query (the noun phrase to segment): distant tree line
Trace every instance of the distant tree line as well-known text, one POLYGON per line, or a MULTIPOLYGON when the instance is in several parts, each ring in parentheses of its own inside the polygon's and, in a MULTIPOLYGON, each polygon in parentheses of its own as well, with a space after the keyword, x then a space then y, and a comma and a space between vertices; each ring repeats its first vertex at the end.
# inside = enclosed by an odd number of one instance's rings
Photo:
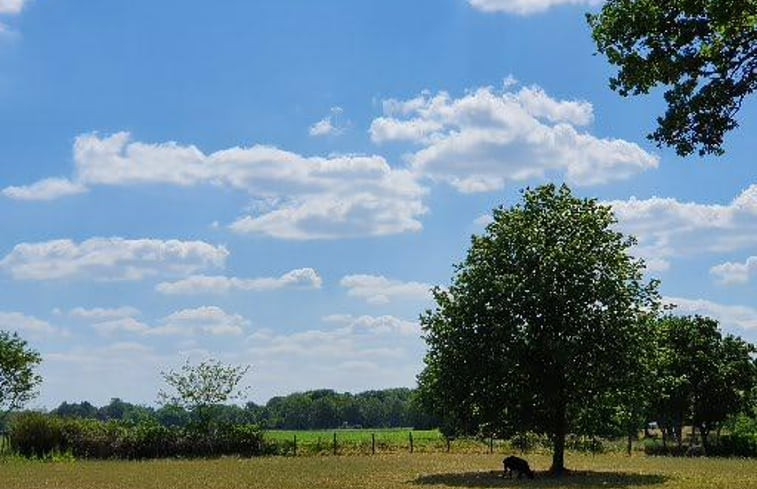
MULTIPOLYGON (((262 406, 249 401, 245 406, 231 405, 213 405, 213 418, 217 424, 257 424, 266 429, 288 429, 297 430, 330 429, 350 427, 377 428, 413 427, 417 429, 428 429, 438 426, 436 419, 424 413, 415 399, 415 391, 407 388, 380 389, 353 394, 347 392, 341 393, 329 389, 315 390, 274 397, 262 406)), ((193 423, 192 412, 173 403, 157 408, 133 404, 114 397, 106 406, 97 407, 87 401, 75 403, 63 402, 49 413, 58 416, 109 421, 113 420, 136 424, 153 419, 165 427, 185 427, 193 423)))

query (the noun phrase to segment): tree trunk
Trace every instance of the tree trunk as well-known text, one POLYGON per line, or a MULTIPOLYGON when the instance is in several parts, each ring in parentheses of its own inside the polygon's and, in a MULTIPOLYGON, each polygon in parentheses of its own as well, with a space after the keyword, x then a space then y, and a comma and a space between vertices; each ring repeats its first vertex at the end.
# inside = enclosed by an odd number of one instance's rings
POLYGON ((554 444, 552 465, 549 471, 556 477, 562 477, 565 468, 564 464, 565 438, 565 434, 564 432, 560 434, 556 433, 554 436, 554 444))
POLYGON ((633 435, 630 431, 628 434, 627 441, 627 455, 630 456, 632 455, 632 445, 633 435))
POLYGON ((676 421, 675 428, 674 426, 675 435, 677 440, 677 444, 679 451, 681 450, 683 442, 683 429, 682 422, 676 421))
POLYGON ((708 439, 710 431, 707 427, 706 425, 702 425, 699 429, 701 440, 702 446, 706 454, 708 452, 709 444, 709 439, 708 439))
POLYGON ((564 463, 565 441, 567 433, 566 411, 566 407, 564 404, 558 409, 558 413, 556 417, 556 429, 553 435, 553 456, 552 465, 549 471, 556 477, 560 477, 563 475, 565 468, 564 463))

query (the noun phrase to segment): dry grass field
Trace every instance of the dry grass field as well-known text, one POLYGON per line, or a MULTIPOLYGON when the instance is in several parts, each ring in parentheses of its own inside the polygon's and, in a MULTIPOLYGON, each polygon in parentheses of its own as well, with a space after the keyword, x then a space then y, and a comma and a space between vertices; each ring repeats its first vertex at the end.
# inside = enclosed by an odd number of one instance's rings
MULTIPOLYGON (((546 478, 541 472, 535 480, 503 479, 500 474, 502 455, 455 454, 435 453, 408 454, 396 453, 372 456, 273 457, 269 458, 199 460, 187 461, 167 460, 143 462, 85 461, 52 463, 12 460, 0 463, 2 489, 38 489, 46 488, 79 489, 211 489, 300 488, 304 489, 335 488, 466 488, 526 487, 531 488, 634 488, 709 489, 725 488, 742 489, 757 488, 757 460, 729 459, 680 459, 636 455, 630 458, 615 454, 598 456, 569 454, 567 462, 574 473, 560 480, 546 478)), ((549 465, 549 457, 542 455, 526 456, 538 471, 544 471, 549 465)))

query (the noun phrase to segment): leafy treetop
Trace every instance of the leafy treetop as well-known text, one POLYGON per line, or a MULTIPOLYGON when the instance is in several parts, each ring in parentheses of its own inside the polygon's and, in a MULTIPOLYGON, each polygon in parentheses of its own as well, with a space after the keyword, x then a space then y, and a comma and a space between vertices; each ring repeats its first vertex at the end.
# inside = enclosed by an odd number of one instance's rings
POLYGON ((757 88, 757 0, 608 0, 598 14, 586 14, 597 47, 619 71, 610 81, 610 87, 624 96, 646 94, 659 84, 667 87, 664 97, 668 107, 663 117, 658 117, 658 128, 648 137, 659 145, 673 146, 679 155, 686 156, 696 151, 701 155, 723 153, 722 145, 725 133, 737 127, 736 115, 745 98, 757 88))

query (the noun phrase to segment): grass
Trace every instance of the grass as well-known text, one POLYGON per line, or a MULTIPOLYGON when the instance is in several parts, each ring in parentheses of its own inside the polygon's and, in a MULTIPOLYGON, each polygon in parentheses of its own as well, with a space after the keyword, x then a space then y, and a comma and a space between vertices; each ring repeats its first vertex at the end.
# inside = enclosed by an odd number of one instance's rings
POLYGON ((500 478, 502 455, 427 453, 396 453, 372 456, 278 457, 251 459, 226 458, 211 460, 167 460, 143 462, 87 461, 68 463, 45 463, 12 459, 0 464, 3 489, 55 488, 60 489, 234 489, 279 488, 283 489, 356 488, 372 489, 465 487, 471 488, 521 487, 535 488, 633 488, 708 489, 726 488, 757 489, 757 460, 731 459, 698 459, 634 456, 630 458, 615 454, 591 455, 568 454, 567 464, 575 473, 560 480, 546 478, 543 473, 549 465, 549 457, 545 455, 527 455, 531 465, 538 471, 536 481, 500 478))

